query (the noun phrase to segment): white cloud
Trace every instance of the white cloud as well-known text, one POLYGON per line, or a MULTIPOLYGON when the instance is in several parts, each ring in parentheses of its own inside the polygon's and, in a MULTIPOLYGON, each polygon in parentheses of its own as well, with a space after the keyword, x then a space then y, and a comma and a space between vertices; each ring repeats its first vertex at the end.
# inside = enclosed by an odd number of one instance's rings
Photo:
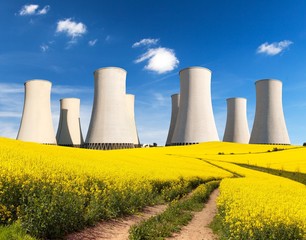
POLYGON ((39 10, 37 14, 39 15, 43 15, 47 14, 50 9, 50 6, 48 5, 43 8, 44 9, 39 10))
POLYGON ((93 39, 95 40, 91 40, 88 42, 89 46, 95 46, 98 40, 99 39, 93 39))
POLYGON ((30 4, 28 5, 24 5, 19 12, 20 17, 21 16, 32 15, 42 15, 47 14, 50 9, 50 7, 51 6, 47 5, 43 8, 39 10, 39 5, 34 4, 30 4))
POLYGON ((71 18, 69 18, 67 19, 58 21, 57 26, 56 32, 60 33, 64 33, 68 36, 74 38, 79 37, 86 33, 87 31, 86 25, 81 22, 77 23, 77 22, 71 20, 71 18))
POLYGON ((147 64, 145 67, 145 69, 156 72, 159 74, 165 73, 171 71, 177 67, 179 63, 179 61, 175 55, 175 54, 174 50, 167 48, 160 47, 156 48, 148 49, 148 51, 135 60, 135 63, 139 63, 148 60, 147 64))
POLYGON ((19 12, 19 15, 23 16, 24 15, 33 15, 35 14, 37 9, 38 9, 39 5, 29 4, 31 5, 24 5, 19 12))
POLYGON ((149 46, 157 44, 159 41, 159 39, 155 39, 147 38, 145 39, 143 39, 137 42, 132 45, 133 48, 143 46, 149 46))
POLYGON ((45 44, 42 44, 40 47, 41 51, 43 52, 47 52, 49 49, 49 45, 45 44))
POLYGON ((267 42, 264 43, 260 45, 257 49, 257 53, 260 53, 272 56, 276 55, 280 53, 290 46, 293 42, 289 40, 282 40, 284 41, 276 42, 270 44, 267 42))

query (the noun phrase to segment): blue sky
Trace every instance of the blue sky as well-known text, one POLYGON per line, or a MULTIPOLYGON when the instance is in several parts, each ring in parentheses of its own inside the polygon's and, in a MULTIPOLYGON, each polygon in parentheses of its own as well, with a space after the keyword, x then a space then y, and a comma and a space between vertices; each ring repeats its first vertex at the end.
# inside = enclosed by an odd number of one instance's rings
POLYGON ((136 95, 135 113, 141 143, 151 143, 156 142, 161 145, 165 143, 170 122, 171 110, 171 94, 179 93, 179 70, 191 66, 203 66, 212 70, 212 100, 216 123, 220 139, 222 139, 226 120, 226 97, 245 97, 248 101, 248 119, 251 132, 255 111, 255 80, 269 78, 280 79, 283 83, 283 105, 289 134, 292 144, 302 144, 306 139, 306 16, 306 1, 301 0, 265 1, 226 0, 206 1, 143 1, 139 0, 127 1, 70 0, 60 1, 49 0, 33 1, 0 1, 0 135, 15 138, 18 131, 23 105, 23 82, 32 79, 47 79, 53 83, 52 98, 52 108, 54 127, 56 132, 59 116, 59 99, 66 97, 77 97, 81 99, 81 121, 84 138, 86 136, 90 118, 93 99, 93 71, 99 68, 109 66, 118 66, 127 70, 127 92, 136 95))

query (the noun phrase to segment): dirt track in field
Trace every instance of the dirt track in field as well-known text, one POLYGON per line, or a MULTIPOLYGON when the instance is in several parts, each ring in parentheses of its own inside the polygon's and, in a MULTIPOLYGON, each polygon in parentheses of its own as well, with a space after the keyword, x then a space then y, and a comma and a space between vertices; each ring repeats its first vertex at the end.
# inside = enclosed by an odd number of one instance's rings
POLYGON ((171 240, 217 240, 218 238, 212 231, 208 226, 210 224, 217 212, 216 199, 217 198, 219 194, 219 190, 217 189, 215 190, 214 190, 205 206, 201 212, 196 212, 192 220, 188 225, 183 227, 181 231, 178 233, 173 234, 173 236, 169 238, 166 239, 171 240))
POLYGON ((124 240, 128 239, 129 234, 129 230, 131 226, 141 221, 149 218, 162 212, 166 209, 167 205, 157 205, 159 206, 147 207, 143 211, 137 215, 130 216, 122 218, 110 220, 111 221, 103 221, 97 224, 96 226, 84 229, 83 231, 74 233, 69 235, 64 239, 69 240, 106 240, 104 239, 111 240, 124 240))
MULTIPOLYGON (((159 206, 147 207, 140 214, 112 220, 99 222, 96 226, 84 229, 83 231, 77 232, 69 235, 64 239, 69 240, 127 240, 129 235, 129 230, 131 226, 141 221, 149 218, 162 212, 166 209, 167 205, 157 205, 159 206)), ((208 226, 210 224, 217 212, 216 199, 219 194, 219 189, 214 190, 205 206, 201 212, 196 212, 192 220, 188 225, 183 227, 179 233, 174 233, 172 237, 166 239, 170 240, 217 240, 218 238, 212 231, 208 226)))

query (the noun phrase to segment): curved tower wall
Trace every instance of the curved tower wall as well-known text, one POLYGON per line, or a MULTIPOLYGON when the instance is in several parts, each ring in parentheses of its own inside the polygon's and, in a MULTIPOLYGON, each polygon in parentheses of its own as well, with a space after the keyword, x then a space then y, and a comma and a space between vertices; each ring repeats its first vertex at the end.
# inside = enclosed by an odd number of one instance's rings
POLYGON ((131 128, 132 126, 133 138, 133 143, 135 146, 139 146, 140 143, 135 119, 135 95, 130 94, 126 94, 126 107, 128 114, 130 122, 131 128))
POLYGON ((65 98, 60 100, 60 117, 59 124, 56 137, 58 145, 69 146, 80 147, 83 143, 83 138, 81 130, 80 119, 80 99, 76 98, 65 98))
POLYGON ((256 107, 255 118, 251 135, 250 139, 250 143, 259 144, 290 144, 290 140, 288 134, 285 121, 282 104, 282 82, 278 80, 270 79, 266 79, 262 80, 256 81, 256 107))
POLYGON ((190 67, 180 71, 180 99, 178 116, 172 140, 172 145, 180 145, 191 144, 210 141, 219 141, 218 135, 214 119, 211 97, 211 70, 201 67, 190 67))
POLYGON ((100 68, 94 72, 95 87, 94 88, 94 100, 92 113, 89 128, 84 146, 91 149, 109 149, 132 148, 134 147, 133 140, 133 133, 126 108, 126 71, 123 69, 115 67, 100 68))
POLYGON ((179 105, 180 95, 178 94, 174 94, 171 96, 172 100, 172 107, 171 120, 168 135, 166 142, 166 146, 167 146, 171 145, 172 141, 172 139, 176 123, 177 119, 177 117, 179 109, 179 105))
POLYGON ((248 126, 247 115, 247 100, 244 98, 228 98, 227 101, 227 118, 225 130, 223 140, 225 142, 248 143, 249 143, 250 135, 248 126))
POLYGON ((45 80, 41 80, 36 79, 25 82, 25 93, 23 113, 19 130, 17 137, 18 140, 47 144, 56 144, 56 140, 53 127, 51 109, 50 101, 51 89, 52 83, 45 80))

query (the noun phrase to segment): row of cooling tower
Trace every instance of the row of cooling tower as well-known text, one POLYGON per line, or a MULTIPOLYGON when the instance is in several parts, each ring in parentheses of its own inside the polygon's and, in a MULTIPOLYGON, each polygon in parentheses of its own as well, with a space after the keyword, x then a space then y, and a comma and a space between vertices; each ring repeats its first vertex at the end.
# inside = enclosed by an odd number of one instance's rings
POLYGON ((94 73, 95 85, 93 109, 90 124, 85 142, 83 140, 80 121, 80 100, 76 98, 67 98, 59 100, 61 107, 59 124, 56 137, 55 136, 52 121, 50 102, 51 88, 51 82, 44 80, 30 80, 25 83, 25 96, 23 113, 17 139, 25 141, 47 144, 54 144, 77 147, 82 146, 92 149, 111 149, 132 148, 140 143, 139 142, 134 115, 134 95, 126 94, 126 72, 124 69, 112 67, 98 69, 94 73))
MULTIPOLYGON (((83 140, 80 122, 80 100, 76 98, 70 98, 62 99, 59 124, 56 138, 53 129, 50 102, 51 82, 43 80, 30 80, 25 83, 25 97, 23 113, 17 139, 25 141, 72 146, 81 146, 92 149, 109 149, 132 148, 139 145, 139 141, 134 114, 134 95, 126 94, 126 70, 115 67, 100 68, 94 72, 94 100, 89 128, 85 142, 83 140)), ((166 145, 186 145, 210 141, 219 141, 217 130, 214 119, 211 97, 211 70, 201 67, 190 67, 180 71, 180 94, 172 94, 172 110, 171 121, 166 145)), ((256 81, 256 111, 251 137, 249 133, 246 111, 246 98, 227 98, 227 105, 228 109, 226 126, 223 141, 243 143, 276 144, 290 144, 284 117, 282 105, 282 83, 278 80, 267 79, 256 81)))
MULTIPOLYGON (((184 69, 180 71, 180 94, 176 94, 172 95, 172 108, 171 121, 167 139, 166 145, 186 145, 210 141, 219 141, 218 135, 214 119, 211 98, 211 70, 200 67, 193 67, 184 69)), ((227 118, 223 141, 229 142, 263 144, 290 144, 290 140, 288 134, 284 117, 282 103, 282 82, 278 80, 270 79, 256 81, 256 105, 255 118, 252 131, 250 136, 248 125, 246 110, 246 98, 231 98, 227 99, 227 118)))

